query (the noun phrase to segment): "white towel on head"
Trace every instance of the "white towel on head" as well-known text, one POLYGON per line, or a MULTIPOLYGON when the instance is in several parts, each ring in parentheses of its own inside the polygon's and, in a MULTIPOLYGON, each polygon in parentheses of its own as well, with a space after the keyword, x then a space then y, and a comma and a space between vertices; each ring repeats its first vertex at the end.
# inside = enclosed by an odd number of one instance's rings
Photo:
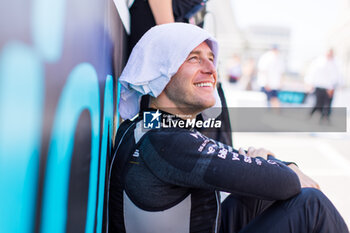
MULTIPOLYGON (((123 119, 131 119, 139 112, 141 96, 148 94, 156 98, 161 93, 172 77, 178 70, 192 50, 200 44, 205 41, 211 49, 214 55, 214 64, 217 65, 218 46, 216 40, 206 31, 194 25, 182 23, 170 23, 156 26, 147 31, 135 46, 123 71, 119 79, 121 85, 121 97, 119 107, 119 113, 123 119)), ((221 103, 216 90, 216 102, 215 107, 221 107, 221 103)))

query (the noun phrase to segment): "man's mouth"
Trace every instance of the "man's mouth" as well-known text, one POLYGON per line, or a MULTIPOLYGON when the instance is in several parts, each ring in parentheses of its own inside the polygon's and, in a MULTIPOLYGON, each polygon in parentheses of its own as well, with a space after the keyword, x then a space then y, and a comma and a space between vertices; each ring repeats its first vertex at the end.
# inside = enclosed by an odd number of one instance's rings
POLYGON ((211 82, 202 82, 200 83, 195 83, 194 85, 197 87, 213 87, 213 83, 211 82))

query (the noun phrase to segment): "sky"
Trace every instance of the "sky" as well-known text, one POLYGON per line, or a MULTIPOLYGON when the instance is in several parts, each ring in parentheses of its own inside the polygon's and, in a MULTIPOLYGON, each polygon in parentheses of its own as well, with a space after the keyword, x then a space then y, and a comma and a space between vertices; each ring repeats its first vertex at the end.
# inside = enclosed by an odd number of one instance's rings
POLYGON ((243 29, 250 25, 285 26, 291 28, 291 36, 290 61, 289 67, 293 70, 300 71, 304 67, 306 63, 326 49, 327 45, 327 38, 333 25, 337 22, 338 17, 342 4, 342 0, 231 0, 234 13, 238 26, 243 29))

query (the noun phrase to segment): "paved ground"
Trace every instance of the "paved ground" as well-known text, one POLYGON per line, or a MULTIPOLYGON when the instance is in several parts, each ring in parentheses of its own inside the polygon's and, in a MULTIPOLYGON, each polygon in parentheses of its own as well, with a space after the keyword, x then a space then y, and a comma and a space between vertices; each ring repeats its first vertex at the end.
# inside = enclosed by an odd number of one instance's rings
MULTIPOLYGON (((248 148, 250 146, 267 148, 274 152, 281 159, 287 161, 295 161, 304 172, 319 183, 323 192, 325 193, 338 209, 349 226, 350 226, 350 135, 349 125, 350 119, 348 116, 348 129, 346 133, 319 133, 315 134, 307 133, 233 133, 233 140, 235 148, 242 147, 248 148)), ((227 100, 229 106, 264 106, 264 101, 263 96, 259 93, 251 93, 235 91, 232 86, 226 85, 224 87, 227 100)), ((339 106, 347 106, 349 111, 350 98, 345 98, 350 96, 350 90, 343 90, 334 101, 334 105, 339 106)))

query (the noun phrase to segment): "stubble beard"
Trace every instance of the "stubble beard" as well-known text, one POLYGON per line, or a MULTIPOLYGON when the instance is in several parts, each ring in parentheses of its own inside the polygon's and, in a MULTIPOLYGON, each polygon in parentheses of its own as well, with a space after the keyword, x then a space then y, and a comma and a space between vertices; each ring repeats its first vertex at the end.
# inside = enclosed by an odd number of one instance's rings
POLYGON ((180 90, 176 90, 172 91, 167 91, 165 92, 167 96, 175 105, 182 113, 187 114, 197 115, 198 114, 204 110, 211 107, 212 105, 208 106, 204 103, 206 100, 199 99, 191 98, 191 96, 187 93, 180 90))

